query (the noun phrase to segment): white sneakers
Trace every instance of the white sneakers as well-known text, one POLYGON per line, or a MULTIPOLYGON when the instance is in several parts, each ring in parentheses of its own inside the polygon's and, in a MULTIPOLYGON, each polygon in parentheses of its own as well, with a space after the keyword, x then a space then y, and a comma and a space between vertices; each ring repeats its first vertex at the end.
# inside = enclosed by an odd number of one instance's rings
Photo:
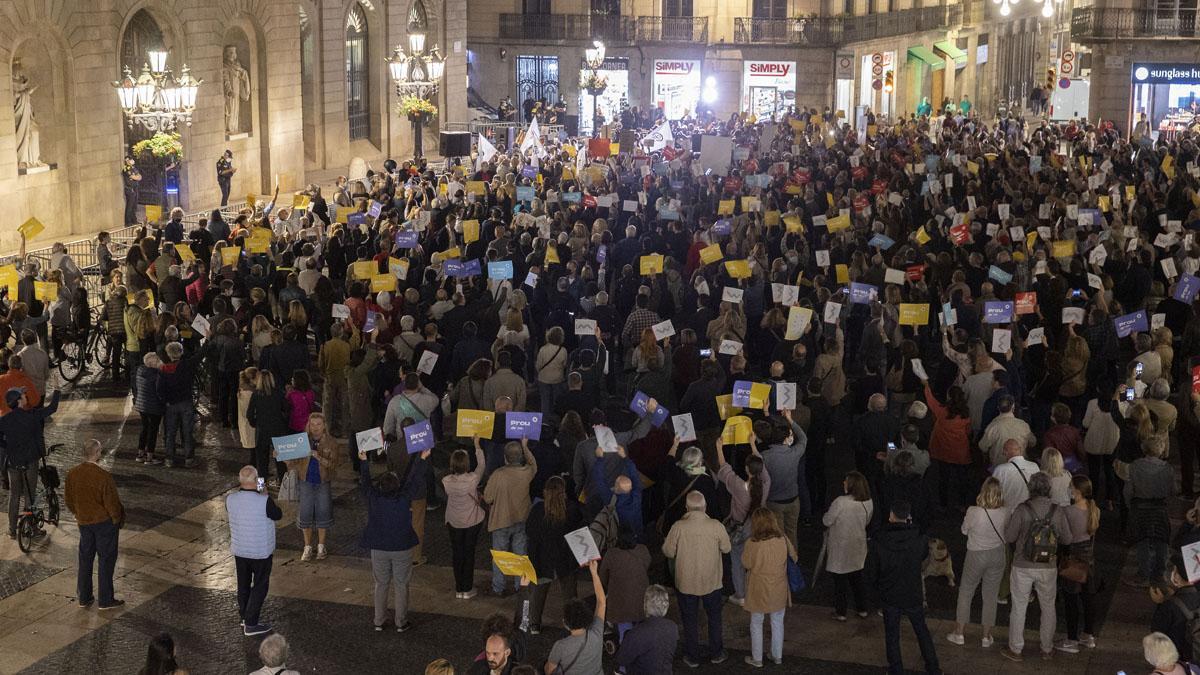
POLYGON ((305 546, 303 550, 302 554, 300 558, 301 561, 311 561, 314 557, 313 550, 313 546, 305 546))
POLYGON ((325 545, 318 545, 317 550, 316 559, 323 560, 327 558, 327 551, 325 545))
POLYGON ((323 560, 327 558, 327 551, 325 545, 317 545, 315 556, 313 546, 305 546, 302 553, 300 560, 305 561, 319 560, 323 560))

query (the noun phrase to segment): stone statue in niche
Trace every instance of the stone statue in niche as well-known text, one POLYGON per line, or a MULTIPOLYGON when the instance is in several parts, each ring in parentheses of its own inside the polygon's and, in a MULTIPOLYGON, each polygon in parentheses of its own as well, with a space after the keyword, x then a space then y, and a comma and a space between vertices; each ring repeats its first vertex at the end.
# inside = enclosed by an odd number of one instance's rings
POLYGON ((242 102, 248 102, 250 98, 250 81, 248 72, 242 66, 238 60, 237 47, 233 45, 226 45, 224 49, 224 59, 222 71, 225 121, 225 129, 227 134, 231 135, 250 131, 242 128, 240 114, 242 102))
POLYGON ((32 103, 32 94, 39 87, 31 85, 28 77, 21 75, 13 75, 13 95, 14 115, 16 130, 16 145, 18 168, 25 168, 35 167, 44 165, 40 159, 40 143, 38 126, 34 118, 32 103))

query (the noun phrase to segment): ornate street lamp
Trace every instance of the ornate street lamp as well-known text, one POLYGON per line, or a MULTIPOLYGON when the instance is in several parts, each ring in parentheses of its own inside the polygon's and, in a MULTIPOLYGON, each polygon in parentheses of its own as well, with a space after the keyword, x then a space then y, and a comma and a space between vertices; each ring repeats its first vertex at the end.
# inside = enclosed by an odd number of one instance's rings
POLYGON ((425 53, 426 34, 416 31, 408 35, 408 53, 399 45, 394 48, 391 58, 385 59, 399 99, 398 111, 412 122, 414 133, 414 158, 421 158, 423 145, 422 128, 437 112, 436 106, 429 99, 437 94, 440 81, 444 73, 445 62, 436 45, 429 52, 425 53))
POLYGON ((592 127, 593 137, 598 131, 598 97, 606 90, 607 82, 599 75, 598 70, 603 66, 605 59, 605 46, 601 40, 595 40, 592 48, 585 49, 584 60, 585 64, 591 69, 591 74, 583 80, 582 85, 593 98, 593 106, 592 127))
POLYGON ((196 105, 199 87, 203 81, 194 78, 186 64, 182 65, 181 74, 177 79, 166 65, 168 52, 164 50, 149 50, 148 58, 136 80, 128 66, 124 68, 122 80, 112 83, 129 126, 140 124, 151 132, 168 132, 174 130, 180 123, 191 127, 191 117, 196 105))

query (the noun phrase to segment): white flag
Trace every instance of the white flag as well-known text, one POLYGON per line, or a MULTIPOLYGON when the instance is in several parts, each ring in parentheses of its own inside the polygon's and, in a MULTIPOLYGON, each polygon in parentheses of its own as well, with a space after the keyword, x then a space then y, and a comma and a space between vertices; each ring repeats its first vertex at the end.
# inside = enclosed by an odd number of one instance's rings
POLYGON ((478 136, 477 150, 478 148, 476 171, 481 170, 483 164, 491 159, 497 152, 497 148, 486 139, 481 132, 478 136))
POLYGON ((535 155, 540 156, 542 149, 540 135, 540 131, 536 117, 534 117, 531 122, 518 149, 523 153, 532 148, 536 148, 535 155))
POLYGON ((673 144, 674 140, 669 121, 664 120, 659 126, 652 130, 643 138, 641 142, 646 148, 646 152, 654 152, 662 149, 669 144, 673 144))

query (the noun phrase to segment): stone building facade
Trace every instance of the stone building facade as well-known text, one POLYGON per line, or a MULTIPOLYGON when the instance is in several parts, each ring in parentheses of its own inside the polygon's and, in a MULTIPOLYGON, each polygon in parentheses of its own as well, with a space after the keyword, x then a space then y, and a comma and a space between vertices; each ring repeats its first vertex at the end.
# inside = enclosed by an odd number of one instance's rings
MULTIPOLYGON (((406 45, 409 30, 422 30, 446 58, 445 78, 435 102, 440 114, 426 130, 426 154, 435 149, 439 123, 466 122, 466 0, 93 0, 81 1, 3 0, 0 4, 0 72, 0 140, 0 192, 7 202, 0 212, 0 252, 19 247, 18 226, 32 215, 47 225, 35 244, 123 226, 122 159, 133 142, 149 134, 126 123, 112 85, 128 64, 136 77, 149 49, 169 49, 168 65, 177 75, 184 62, 202 82, 191 127, 180 130, 184 156, 178 168, 178 195, 163 198, 192 211, 220 202, 214 163, 225 149, 233 151, 236 171, 230 201, 271 193, 277 181, 283 193, 303 187, 311 171, 344 170, 355 156, 377 165, 386 157, 409 157, 413 147, 412 126, 395 114, 396 97, 384 60, 396 45, 406 45), (47 166, 34 169, 18 165, 14 103, 21 78, 36 88, 29 97, 40 141, 40 158, 47 166), (241 107, 237 133, 227 133, 222 82, 223 53, 229 45, 237 46, 237 62, 248 74, 249 92, 241 107)), ((154 202, 158 174, 142 189, 141 202, 154 202)))

